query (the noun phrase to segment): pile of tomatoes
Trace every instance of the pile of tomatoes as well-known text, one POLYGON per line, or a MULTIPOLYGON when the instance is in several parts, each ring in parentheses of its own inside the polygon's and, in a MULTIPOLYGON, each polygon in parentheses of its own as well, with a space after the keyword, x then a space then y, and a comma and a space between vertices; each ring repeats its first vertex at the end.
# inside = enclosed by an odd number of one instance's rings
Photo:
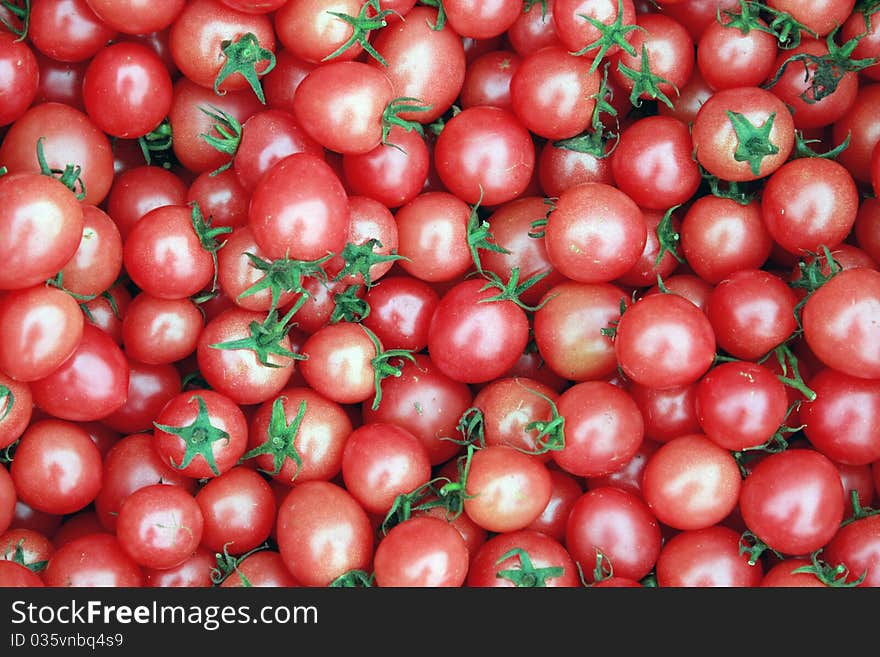
POLYGON ((0 15, 0 586, 453 586, 873 586, 880 583, 880 518, 873 509, 880 485, 880 4, 875 0, 499 0, 2 0, 0 15))

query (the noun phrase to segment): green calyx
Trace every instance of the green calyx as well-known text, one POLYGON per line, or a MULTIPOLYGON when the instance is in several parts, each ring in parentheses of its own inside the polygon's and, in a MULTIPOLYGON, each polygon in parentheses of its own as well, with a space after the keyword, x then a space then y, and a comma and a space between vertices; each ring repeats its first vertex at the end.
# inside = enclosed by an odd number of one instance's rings
POLYGON ((469 497, 466 492, 466 486, 475 446, 471 444, 467 446, 466 454, 459 457, 456 462, 457 480, 453 481, 447 477, 439 477, 432 479, 408 493, 398 494, 379 528, 381 534, 386 535, 393 527, 410 518, 416 513, 424 512, 434 508, 443 508, 446 512, 446 520, 453 521, 464 512, 464 501, 469 497))
POLYGON ((467 243, 477 272, 484 273, 479 251, 484 250, 502 254, 511 254, 509 250, 497 244, 491 231, 489 222, 480 218, 478 211, 483 197, 483 189, 480 185, 480 195, 478 200, 471 209, 467 224, 467 243))
POLYGON ((381 381, 390 376, 401 377, 404 361, 417 362, 412 350, 400 349, 382 350, 382 346, 377 336, 365 326, 360 325, 368 336, 373 345, 377 355, 370 360, 374 373, 374 380, 375 392, 373 401, 371 406, 372 410, 378 409, 382 398, 381 381), (391 360, 396 360, 398 364, 392 364, 391 360))
POLYGON ((172 426, 153 422, 154 427, 169 434, 175 435, 185 443, 185 452, 180 464, 175 463, 173 459, 170 460, 171 465, 178 469, 183 469, 189 466, 196 457, 201 455, 207 463, 214 475, 218 476, 220 472, 216 464, 213 449, 214 443, 221 440, 228 443, 230 439, 229 435, 226 431, 212 425, 206 403, 200 395, 195 394, 189 399, 197 401, 198 412, 196 417, 191 424, 183 426, 172 426))
POLYGON ((359 44, 374 60, 387 67, 387 62, 370 43, 369 36, 371 32, 387 26, 387 16, 394 14, 400 16, 397 12, 387 9, 381 10, 379 0, 368 0, 361 7, 357 16, 352 16, 338 12, 325 12, 334 16, 351 26, 352 34, 343 44, 332 53, 323 58, 322 61, 328 61, 340 56, 355 44, 359 44))
POLYGON ((194 201, 192 205, 191 220, 194 230, 202 248, 212 256, 214 273, 212 282, 211 293, 217 289, 218 261, 217 251, 225 245, 225 241, 218 241, 218 236, 232 232, 232 227, 228 226, 212 227, 209 221, 205 219, 201 211, 198 203, 194 201))
POLYGON ((424 128, 420 122, 401 118, 400 114, 406 112, 423 112, 430 111, 433 106, 424 104, 420 99, 411 97, 398 97, 391 100, 382 112, 382 130, 381 143, 405 152, 399 145, 389 142, 388 138, 393 127, 398 127, 408 132, 414 131, 424 137, 424 128))
POLYGON ((739 162, 747 162, 753 175, 760 176, 760 170, 763 159, 768 156, 777 154, 780 148, 770 141, 770 137, 775 119, 775 112, 770 114, 764 123, 759 126, 753 125, 745 115, 728 110, 726 113, 732 125, 738 140, 737 148, 734 153, 734 159, 739 162))
POLYGON ((316 277, 322 281, 326 281, 326 273, 323 269, 322 265, 332 258, 332 253, 312 261, 297 260, 286 257, 275 260, 264 260, 251 253, 244 253, 250 261, 250 266, 265 273, 259 280, 238 295, 237 299, 242 299, 265 290, 270 290, 271 296, 271 310, 277 308, 281 295, 289 292, 301 295, 295 307, 299 309, 309 297, 309 293, 303 286, 306 277, 316 277))
POLYGON ((239 577, 243 586, 248 588, 253 586, 249 580, 239 568, 241 564, 246 558, 255 553, 269 548, 268 543, 265 543, 239 556, 230 555, 228 551, 229 543, 223 545, 223 553, 215 553, 216 567, 212 568, 211 573, 211 581, 216 586, 220 584, 234 574, 239 577))
POLYGON ((821 559, 822 547, 810 555, 811 560, 811 564, 807 566, 803 566, 792 570, 792 574, 803 573, 814 574, 818 580, 829 587, 836 588, 851 588, 858 587, 865 579, 867 575, 867 570, 855 579, 850 579, 850 570, 845 564, 841 563, 832 565, 821 559))
POLYGON ((658 253, 654 263, 655 267, 659 266, 665 254, 670 253, 678 262, 683 264, 686 260, 679 254, 678 249, 680 242, 680 235, 674 228, 672 221, 672 216, 675 210, 679 208, 680 204, 668 209, 659 223, 656 229, 656 233, 659 245, 658 253))
POLYGON ((354 284, 348 287, 343 292, 334 294, 334 307, 329 320, 330 324, 335 324, 341 321, 355 323, 362 321, 369 316, 371 309, 368 302, 360 296, 361 285, 354 284))
POLYGON ((266 440, 258 446, 245 453, 241 458, 241 462, 265 454, 272 455, 273 469, 268 473, 276 477, 280 472, 286 459, 291 459, 296 465, 296 469, 290 481, 294 481, 304 465, 302 459, 295 445, 295 439, 298 433, 307 409, 306 400, 301 400, 294 418, 288 424, 284 406, 285 397, 278 397, 273 402, 266 440))
POLYGON ((33 572, 38 573, 44 570, 48 564, 48 560, 27 562, 24 550, 24 538, 18 540, 11 552, 11 554, 8 547, 3 559, 12 561, 27 568, 33 572))
POLYGON ((375 575, 359 569, 355 569, 346 572, 336 578, 328 584, 328 588, 372 588, 375 584, 375 575))
POLYGON ((156 128, 149 133, 138 138, 139 145, 147 165, 157 165, 167 169, 171 167, 174 161, 172 133, 171 125, 169 119, 165 118, 156 128))
POLYGON ((229 161, 212 171, 210 175, 214 176, 231 167, 242 137, 242 126, 238 120, 228 113, 214 106, 203 107, 199 105, 198 109, 215 121, 213 128, 220 136, 219 137, 206 133, 202 133, 198 136, 216 150, 229 156, 229 161))
POLYGON ((270 311, 263 322, 252 321, 249 325, 250 334, 248 337, 211 344, 210 348, 230 350, 249 349, 255 353, 260 364, 266 367, 277 368, 286 366, 275 363, 269 360, 269 356, 273 355, 296 360, 306 360, 304 355, 295 353, 281 345, 281 341, 286 337, 293 326, 290 321, 298 308, 292 307, 284 316, 279 319, 277 309, 270 311))
POLYGON ((224 80, 235 73, 240 73, 247 81, 261 103, 265 104, 265 98, 259 78, 273 70, 276 64, 275 54, 270 50, 261 46, 256 35, 250 32, 243 35, 236 41, 226 40, 221 43, 221 50, 226 57, 226 61, 215 79, 213 87, 215 93, 222 95, 220 87, 224 80), (258 64, 265 61, 269 63, 259 74, 256 69, 258 64))
POLYGON ((826 41, 828 52, 822 56, 806 53, 799 53, 791 56, 784 61, 773 78, 765 84, 765 88, 770 88, 777 83, 789 65, 800 62, 804 69, 804 79, 809 81, 809 87, 798 96, 807 104, 815 104, 836 91, 840 82, 847 73, 855 73, 875 64, 880 60, 876 58, 853 59, 851 55, 865 33, 856 36, 841 45, 837 45, 836 38, 840 28, 839 26, 828 34, 826 41))
POLYGON ((639 70, 634 69, 618 61, 618 69, 621 74, 633 81, 633 87, 630 94, 630 103, 635 107, 640 107, 643 97, 662 102, 670 109, 674 108, 671 100, 660 88, 661 84, 670 85, 678 96, 679 91, 674 84, 651 71, 647 47, 643 44, 641 49, 640 64, 639 70))
POLYGON ((497 571, 497 577, 511 581, 517 587, 525 587, 529 588, 540 587, 546 587, 549 579, 560 577, 564 574, 564 566, 535 567, 528 553, 521 548, 516 547, 503 554, 496 562, 496 566, 511 558, 516 558, 519 563, 519 567, 508 568, 497 571))
POLYGON ((25 40, 28 34, 31 11, 31 4, 30 0, 24 0, 20 3, 14 2, 10 0, 3 0, 0 4, 12 14, 20 23, 20 25, 13 25, 7 19, 0 18, 0 23, 10 31, 18 36, 15 42, 20 42, 25 40))
POLYGON ((590 73, 594 72, 612 48, 617 47, 632 56, 636 56, 636 51, 627 39, 627 35, 634 30, 645 30, 636 24, 623 24, 623 0, 618 0, 617 14, 612 24, 607 24, 590 16, 579 14, 577 15, 588 22, 602 34, 598 39, 572 54, 576 56, 583 56, 592 51, 598 49, 590 68, 590 73))
POLYGON ((60 182, 73 192, 78 200, 83 201, 86 196, 86 188, 84 180, 82 178, 82 170, 81 165, 67 164, 63 170, 59 169, 54 169, 49 166, 44 154, 43 143, 46 137, 39 137, 36 143, 36 152, 41 174, 54 178, 60 182))
POLYGON ((344 262, 344 266, 334 278, 337 282, 348 276, 361 275, 366 289, 372 288, 373 284, 370 272, 373 266, 381 263, 407 259, 393 251, 389 254, 376 253, 376 248, 382 248, 382 244, 378 239, 372 238, 361 244, 347 243, 340 254, 344 262))
POLYGON ((552 297, 546 297, 536 306, 527 305, 520 298, 523 293, 548 275, 550 270, 541 271, 520 283, 520 270, 517 266, 510 270, 510 278, 505 284, 495 272, 487 271, 482 272, 487 281, 480 291, 485 291, 493 288, 499 290, 498 294, 478 300, 478 303, 487 303, 501 301, 508 301, 527 311, 534 312, 543 307, 552 297))
POLYGON ((15 402, 15 397, 11 389, 4 385, 0 384, 0 412, 0 423, 7 418, 13 409, 15 402))
POLYGON ((551 451, 561 451, 565 446, 565 417, 561 415, 555 402, 546 395, 537 390, 524 386, 517 378, 517 383, 526 390, 542 399, 550 405, 551 415, 550 420, 536 420, 525 425, 524 430, 529 431, 536 431, 535 440, 535 449, 526 453, 538 455, 551 451))

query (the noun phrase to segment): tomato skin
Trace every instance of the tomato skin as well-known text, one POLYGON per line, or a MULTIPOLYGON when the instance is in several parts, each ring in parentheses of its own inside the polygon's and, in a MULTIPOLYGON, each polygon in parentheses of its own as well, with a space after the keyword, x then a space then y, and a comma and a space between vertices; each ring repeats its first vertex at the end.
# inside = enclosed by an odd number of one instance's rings
MULTIPOLYGON (((335 16, 326 16, 329 11, 357 17, 361 4, 356 0, 339 0, 335 2, 302 1, 284 2, 275 13, 273 18, 274 30, 280 43, 284 48, 281 52, 288 52, 305 63, 317 65, 343 45, 353 33, 352 27, 345 21, 335 16)), ((334 61, 347 61, 357 58, 363 51, 362 45, 356 43, 337 56, 334 61)))
POLYGON ((588 477, 608 474, 623 467, 636 453, 642 442, 644 434, 644 422, 638 407, 627 391, 604 381, 585 381, 568 388, 559 398, 557 406, 560 414, 566 418, 565 431, 565 445, 562 450, 553 452, 552 460, 564 470, 578 476, 588 477))
POLYGON ((832 249, 839 245, 849 234, 855 222, 859 204, 859 197, 855 182, 845 167, 832 160, 817 158, 802 158, 785 163, 768 178, 762 193, 762 216, 769 232, 776 243, 789 252, 798 255, 804 252, 819 253, 822 246, 832 249))
POLYGON ((33 422, 23 434, 16 451, 16 456, 10 469, 10 473, 19 499, 35 509, 49 513, 61 515, 75 512, 85 507, 94 500, 102 486, 102 470, 100 453, 84 429, 69 421, 51 418, 33 422))
POLYGON ((192 588, 201 587, 205 588, 213 586, 212 575, 212 569, 216 567, 216 554, 200 546, 191 556, 177 566, 169 569, 142 568, 144 580, 143 586, 155 588, 188 587, 192 588))
MULTIPOLYGON (((553 23, 557 37, 564 47, 571 52, 577 52, 592 44, 602 36, 600 30, 582 16, 588 16, 609 26, 619 19, 623 25, 632 25, 636 23, 636 12, 633 0, 624 0, 620 3, 616 0, 556 0, 553 13, 553 23)), ((596 47, 582 55, 589 60, 593 60, 599 52, 596 47)), ((620 50, 616 44, 608 50, 607 55, 611 56, 620 50)))
POLYGON ((56 550, 43 573, 43 581, 47 587, 139 587, 143 585, 143 573, 140 567, 123 549, 118 539, 114 535, 97 533, 79 537, 60 547, 56 550))
MULTIPOLYGON (((5 200, 0 216, 0 256, 5 264, 0 277, 0 290, 20 289, 41 283, 55 275, 76 252, 83 231, 83 210, 73 193, 57 180, 34 173, 6 174, 0 180, 0 194, 5 200)), ((2 161, 2 147, 0 147, 0 161, 2 161)))
POLYGON ((380 284, 369 289, 364 297, 372 311, 363 321, 364 325, 375 333, 383 345, 389 349, 408 349, 419 352, 427 346, 429 325, 432 315, 439 301, 439 295, 430 285, 414 277, 399 275, 390 275, 383 278, 380 284))
POLYGON ((277 162, 261 179, 254 190, 250 202, 248 223, 259 246, 272 259, 287 257, 292 259, 313 260, 331 253, 340 253, 345 242, 349 220, 349 208, 346 192, 335 172, 320 157, 305 153, 294 153, 277 162))
POLYGON ((468 573, 469 555, 464 540, 456 529, 442 519, 426 516, 411 518, 395 526, 381 539, 376 547, 374 562, 374 571, 377 587, 462 587, 468 573))
POLYGON ((108 42, 116 36, 117 30, 104 22, 95 14, 86 0, 36 0, 31 8, 28 35, 28 40, 42 53, 53 59, 66 62, 80 62, 90 59, 108 42))
POLYGON ((168 70, 157 54, 144 45, 132 42, 120 42, 103 47, 90 61, 83 78, 83 95, 86 111, 100 129, 112 136, 129 139, 143 136, 155 129, 167 114, 172 102, 172 81, 168 70))
POLYGON ((746 526, 763 542, 784 555, 797 556, 805 555, 826 545, 838 530, 844 514, 844 497, 839 473, 829 459, 817 451, 809 449, 790 449, 766 457, 756 464, 744 481, 740 495, 739 508, 746 526))
POLYGON ((563 47, 549 46, 524 57, 510 80, 511 109, 527 129, 539 136, 551 140, 567 139, 583 132, 590 124, 595 104, 593 97, 598 92, 601 79, 598 71, 590 72, 590 62, 582 58, 572 57, 563 47))
POLYGON ((72 355, 46 377, 30 382, 34 403, 43 410, 58 418, 75 421, 88 421, 99 420, 120 408, 126 402, 130 371, 126 356, 110 336, 88 322, 83 328, 82 337, 72 355))
POLYGON ((620 140, 611 156, 612 173, 617 187, 643 208, 665 211, 690 199, 696 191, 701 181, 699 168, 691 156, 692 145, 690 133, 687 125, 675 118, 663 116, 654 116, 641 119, 632 124, 621 133, 620 140))
POLYGON ((454 194, 443 191, 433 191, 420 194, 398 209, 395 215, 398 228, 399 254, 404 257, 399 266, 410 275, 425 282, 444 282, 459 278, 474 265, 467 241, 467 227, 470 207, 454 194))
POLYGON ((278 552, 273 550, 261 550, 245 557, 238 565, 237 569, 223 580, 220 586, 224 588, 249 586, 254 587, 297 587, 301 586, 287 568, 278 552))
POLYGON ((533 5, 521 13, 507 31, 507 39, 515 52, 523 57, 536 51, 545 46, 560 45, 560 41, 556 33, 553 17, 555 3, 554 0, 548 0, 547 4, 537 7, 533 5))
POLYGON ((682 253, 695 273, 710 283, 716 284, 740 269, 759 268, 768 260, 773 244, 773 240, 763 220, 760 202, 756 200, 744 206, 732 200, 708 195, 699 198, 689 207, 682 220, 680 234, 682 253))
POLYGON ((491 532, 505 532, 523 529, 540 516, 550 499, 552 484, 547 466, 536 458, 504 445, 487 446, 474 453, 466 483, 466 494, 474 497, 467 497, 464 502, 464 512, 478 525, 491 532))
POLYGON ((694 530, 708 528, 724 520, 736 507, 741 487, 741 477, 738 465, 729 451, 717 445, 699 433, 677 437, 663 445, 647 461, 643 474, 642 489, 643 497, 657 518, 666 525, 679 530, 694 530))
MULTIPOLYGON (((106 200, 106 211, 113 220, 124 242, 135 224, 150 211, 158 207, 169 205, 183 206, 188 202, 186 185, 175 173, 158 166, 143 165, 120 172, 115 176, 106 200)), ((206 208, 202 208, 206 217, 212 213, 206 208)))
MULTIPOLYGON (((777 50, 777 43, 773 35, 762 29, 749 29, 747 33, 728 25, 733 19, 726 16, 719 21, 712 21, 703 32, 697 44, 697 67, 708 85, 714 90, 740 86, 757 86, 766 81, 778 67, 774 67, 777 50)), ((755 20, 765 29, 767 24, 760 19, 755 20)), ((785 51, 786 58, 790 51, 785 51)))
POLYGON ((160 569, 172 568, 181 564, 195 552, 203 534, 204 520, 201 509, 192 494, 183 488, 171 485, 153 484, 139 489, 130 494, 120 506, 116 529, 116 535, 122 547, 136 563, 142 566, 160 569))
POLYGON ((60 271, 64 288, 70 292, 87 298, 101 294, 110 288, 118 279, 122 269, 123 249, 121 236, 115 223, 107 213, 95 206, 83 205, 83 232, 77 250, 60 271))
POLYGON ((748 554, 739 552, 740 534, 729 528, 719 524, 704 528, 684 531, 672 537, 665 544, 658 557, 656 569, 658 587, 757 587, 764 577, 761 564, 749 565, 748 554))
POLYGON ((633 199, 620 189, 608 184, 591 182, 581 184, 563 191, 548 215, 544 240, 550 262, 563 275, 573 280, 588 283, 610 282, 623 275, 635 265, 643 251, 647 237, 643 213, 633 199))
POLYGON ((710 293, 707 303, 706 312, 715 334, 718 346, 734 357, 746 360, 757 360, 778 346, 798 329, 794 311, 798 300, 793 290, 780 278, 765 270, 747 268, 734 272, 717 283, 710 293))
POLYGON ((865 267, 842 271, 813 293, 804 304, 802 318, 806 343, 818 359, 824 364, 851 376, 868 379, 880 379, 880 354, 877 350, 874 338, 880 303, 880 273, 865 267))
MULTIPOLYGON (((610 160, 606 153, 600 153, 603 157, 555 146, 553 141, 547 141, 540 149, 536 165, 540 186, 546 196, 557 197, 567 188, 586 182, 598 182, 608 184, 614 184, 610 160)), ((612 147, 608 144, 606 151, 612 147)))
POLYGON ((69 163, 81 167, 81 176, 85 189, 84 203, 98 206, 106 197, 113 181, 114 169, 113 154, 109 138, 87 114, 73 107, 57 102, 48 102, 32 106, 10 126, 0 145, 0 162, 7 167, 9 174, 24 172, 40 173, 36 149, 39 138, 43 136, 42 146, 46 162, 50 168, 63 171, 69 163))
POLYGON ((696 396, 696 411, 702 429, 712 442, 730 451, 740 451, 759 446, 767 442, 784 422, 788 412, 788 397, 784 385, 770 369, 756 363, 740 362, 719 363, 702 377, 697 385, 696 396))
POLYGON ((4 374, 0 374, 0 419, 0 449, 7 447, 16 441, 30 424, 33 413, 32 395, 28 384, 14 380, 4 374))
POLYGON ((647 295, 628 308, 619 321, 614 343, 618 361, 626 376, 640 384, 661 389, 680 386, 695 382, 708 370, 714 361, 716 342, 711 325, 703 312, 689 301, 675 294, 647 295))
POLYGON ((499 377, 511 368, 524 350, 528 341, 529 323, 525 312, 513 302, 507 299, 487 301, 500 291, 496 288, 482 289, 485 284, 480 278, 459 282, 442 296, 432 318, 428 335, 428 350, 438 369, 452 379, 466 383, 480 383, 499 377))
POLYGON ((198 174, 187 189, 185 199, 179 202, 173 202, 168 204, 182 204, 197 203, 205 216, 211 216, 213 227, 228 226, 235 228, 240 227, 247 223, 248 204, 250 199, 250 191, 245 189, 234 170, 227 169, 214 175, 211 171, 198 174))
POLYGON ((398 495, 409 493, 428 481, 431 477, 431 465, 427 449, 412 433, 396 425, 377 422, 367 422, 353 430, 346 441, 342 457, 341 473, 346 488, 368 513, 385 516, 398 495))
POLYGON ((480 203, 489 206, 497 205, 513 199, 525 192, 534 171, 536 155, 530 133, 511 111, 489 106, 476 106, 463 110, 447 122, 435 143, 434 163, 441 181, 455 195, 470 204, 480 203))
POLYGON ((128 434, 151 430, 153 419, 169 400, 181 390, 181 378, 177 369, 171 363, 157 364, 145 364, 128 357, 129 373, 129 384, 125 403, 110 414, 100 419, 102 424, 121 433, 128 434))
POLYGON ((367 63, 384 71, 392 81, 396 97, 418 98, 423 105, 431 107, 425 111, 400 113, 401 118, 428 124, 441 116, 452 106, 460 94, 466 71, 466 59, 461 36, 447 23, 439 31, 430 27, 437 24, 438 10, 431 7, 416 6, 406 13, 406 20, 393 22, 374 35, 372 45, 386 61, 387 67, 371 57, 367 63))
POLYGON ((38 61, 33 50, 26 42, 18 40, 14 34, 6 31, 0 33, 0 68, 3 72, 0 78, 0 127, 12 123, 27 110, 36 97, 39 87, 39 73, 38 61))
POLYGON ((661 534, 658 522, 644 501, 633 493, 611 486, 606 486, 585 492, 575 503, 568 517, 565 544, 572 557, 579 563, 587 581, 591 583, 596 565, 596 549, 600 550, 610 563, 615 576, 639 580, 646 576, 653 568, 661 549, 661 534))
POLYGON ((697 161, 711 174, 728 181, 742 182, 756 180, 769 175, 787 161, 794 144, 794 126, 792 117, 784 103, 770 92, 758 87, 748 87, 738 86, 717 91, 703 104, 694 121, 692 135, 697 161), (751 164, 748 160, 737 160, 737 150, 741 145, 732 121, 727 112, 742 114, 752 126, 764 128, 772 115, 774 119, 766 139, 776 151, 765 156, 759 155, 754 157, 751 164))
POLYGON ((553 538, 534 530, 522 530, 495 535, 482 545, 470 562, 466 583, 467 587, 512 587, 519 586, 574 587, 581 586, 576 564, 562 544, 553 538), (522 584, 518 584, 510 578, 500 575, 501 571, 514 570, 523 570, 522 558, 515 555, 499 560, 512 549, 522 549, 535 569, 554 568, 562 568, 561 574, 548 577, 538 584, 529 579, 524 579, 522 584))
POLYGON ((822 38, 838 26, 843 24, 851 13, 855 4, 854 0, 845 0, 832 2, 828 0, 810 0, 806 2, 791 0, 769 0, 768 5, 774 9, 787 13, 822 38))
POLYGON ((4 466, 0 475, 0 527, 5 533, 12 522, 14 515, 17 497, 17 493, 15 483, 7 469, 4 466))
POLYGON ((567 380, 582 381, 605 378, 613 373, 617 366, 613 343, 609 337, 601 333, 601 329, 609 327, 619 320, 621 300, 627 300, 627 294, 622 288, 612 283, 584 283, 572 281, 565 281, 553 286, 545 295, 546 303, 534 314, 534 331, 535 341, 541 356, 552 371, 567 380))
POLYGON ((192 494, 196 492, 197 481, 162 460, 154 446, 151 433, 141 432, 124 436, 108 452, 103 461, 102 486, 95 499, 95 510, 101 526, 109 532, 114 534, 120 505, 133 492, 147 485, 159 483, 181 486, 192 494))
POLYGON ((24 382, 35 381, 49 375, 73 354, 82 339, 85 321, 74 297, 61 290, 43 284, 8 292, 0 300, 0 371, 12 379, 24 382))
POLYGON ((87 4, 97 17, 107 25, 125 34, 138 35, 161 31, 170 26, 185 5, 185 0, 164 0, 147 4, 137 0, 86 0, 87 4))
POLYGON ((307 338, 300 351, 309 357, 300 363, 299 370, 310 387, 331 400, 343 404, 355 404, 373 398, 375 393, 375 371, 372 362, 378 351, 361 325, 345 322, 323 326, 307 338))
POLYGON ((198 308, 188 297, 177 299, 162 299, 141 291, 131 301, 123 316, 121 326, 122 340, 127 354, 134 359, 144 363, 157 365, 174 363, 193 353, 197 346, 199 336, 204 326, 204 320, 198 308))
POLYGON ((527 526, 526 529, 537 531, 552 537, 561 543, 565 541, 567 519, 572 508, 584 491, 581 479, 559 469, 550 469, 552 487, 550 500, 540 516, 527 526))
POLYGON ((261 475, 248 467, 237 466, 212 479, 200 489, 195 496, 204 520, 201 545, 215 553, 226 550, 229 554, 238 555, 257 547, 267 540, 275 520, 276 508, 275 497, 269 485, 261 475))
POLYGON ((43 561, 47 561, 55 551, 55 547, 45 535, 37 531, 26 529, 10 529, 0 534, 0 560, 11 561, 16 559, 16 551, 20 548, 22 555, 22 561, 24 565, 31 566, 43 561))
POLYGON ((539 459, 546 462, 551 456, 550 451, 540 452, 541 445, 538 444, 538 429, 525 429, 529 424, 535 422, 549 422, 551 418, 551 403, 558 401, 559 395, 551 388, 538 381, 523 377, 501 377, 490 382, 478 392, 473 401, 473 407, 482 411, 484 440, 487 445, 500 444, 510 446, 535 455, 539 459))
POLYGON ((342 487, 330 482, 313 481, 296 484, 279 505, 277 525, 277 543, 282 558, 290 573, 304 586, 325 586, 344 573, 354 569, 367 570, 372 562, 374 547, 373 530, 368 515, 353 497, 342 487))
POLYGON ((877 414, 880 410, 880 393, 876 381, 852 376, 827 367, 809 379, 809 386, 816 394, 815 400, 803 402, 798 410, 798 421, 804 425, 804 432, 813 447, 833 461, 849 465, 866 465, 880 459, 880 435, 877 414))
MULTIPOLYGON (((287 355, 268 354, 267 365, 260 362, 257 352, 251 348, 222 348, 218 345, 252 337, 252 324, 260 325, 266 320, 266 314, 235 307, 224 311, 209 321, 199 335, 196 353, 200 372, 210 387, 240 405, 259 404, 275 396, 287 385, 294 372, 295 361, 287 355)), ((290 338, 285 335, 277 343, 281 349, 290 351, 290 338)))

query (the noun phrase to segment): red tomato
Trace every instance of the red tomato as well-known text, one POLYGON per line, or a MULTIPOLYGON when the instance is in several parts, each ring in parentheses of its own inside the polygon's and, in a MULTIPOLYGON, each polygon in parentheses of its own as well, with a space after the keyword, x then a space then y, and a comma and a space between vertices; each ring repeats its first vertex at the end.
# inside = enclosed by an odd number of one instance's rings
POLYGON ((576 564, 562 544, 554 538, 534 530, 525 529, 496 535, 481 546, 469 564, 466 586, 473 587, 577 587, 581 584, 576 564))
POLYGON ((154 484, 139 489, 130 494, 120 506, 116 529, 116 535, 122 548, 138 565, 159 569, 172 568, 181 564, 194 553, 201 540, 204 524, 202 511, 192 494, 185 489, 174 485, 154 484))
POLYGON ((154 444, 163 462, 175 468, 185 475, 195 478, 205 478, 216 477, 234 467, 244 453, 247 442, 247 421, 241 407, 223 394, 210 390, 185 390, 171 399, 155 418, 154 444))
POLYGON ((667 388, 680 386, 695 382, 710 368, 714 361, 716 344, 713 330, 705 314, 691 302, 675 294, 656 294, 643 297, 625 311, 617 325, 614 343, 619 365, 627 377, 638 383, 655 388, 667 388))
MULTIPOLYGON (((351 570, 366 570, 373 561, 374 544, 373 531, 369 516, 351 494, 342 487, 331 482, 311 481, 296 485, 280 504, 276 529, 278 546, 282 559, 290 572, 303 586, 327 586, 337 578, 351 570)), ((450 528, 460 541, 460 535, 450 528)), ((467 551, 462 541, 465 556, 467 551)))
POLYGON ((504 445, 484 447, 474 453, 466 481, 466 497, 464 503, 464 512, 478 525, 491 532, 506 532, 524 529, 540 516, 550 499, 552 488, 552 482, 546 465, 536 458, 504 445))
POLYGON ((627 391, 604 381, 586 381, 577 384, 563 392, 558 401, 559 414, 565 418, 565 443, 562 449, 553 453, 553 459, 563 470, 578 476, 588 477, 609 474, 623 467, 638 451, 644 436, 644 421, 637 405, 627 391))
POLYGON ((43 574, 43 581, 47 587, 81 587, 85 588, 104 587, 139 587, 143 585, 143 573, 140 567, 128 554, 114 535, 97 533, 82 536, 58 548, 53 555, 43 574))
POLYGON ((204 520, 201 545, 215 553, 226 551, 230 555, 239 555, 258 547, 268 539, 275 521, 276 511, 275 497, 269 485, 261 475, 248 467, 237 466, 208 481, 194 496, 204 520))
POLYGON ((605 486, 585 492, 575 503, 567 520, 565 544, 570 554, 580 565, 587 582, 594 581, 598 553, 610 566, 614 576, 640 580, 653 569, 661 549, 661 534, 658 522, 646 504, 635 494, 613 486, 605 486))
POLYGON ((501 291, 491 284, 487 290, 485 280, 471 279, 458 283, 444 294, 434 312, 428 332, 428 349, 434 362, 439 370, 454 380, 469 383, 485 382, 503 375, 515 364, 528 342, 529 324, 526 312, 509 298, 492 299, 501 291))
POLYGON ((790 449, 767 456, 758 462, 744 480, 739 502, 739 508, 747 528, 769 547, 785 555, 794 556, 805 555, 825 546, 838 530, 844 514, 844 497, 839 473, 831 461, 819 452, 811 449, 790 449))
POLYGON ((748 554, 740 552, 740 534, 722 525, 714 525, 706 528, 684 531, 672 537, 664 545, 658 557, 656 568, 657 584, 661 587, 752 587, 760 585, 764 574, 760 563, 750 564, 748 554))
POLYGON ((739 467, 730 452, 699 434, 691 434, 676 438, 664 444, 648 458, 643 474, 642 493, 646 502, 658 519, 666 525, 679 530, 694 530, 708 528, 724 520, 736 507, 741 489, 741 478, 739 467))
POLYGON ((559 272, 572 280, 588 283, 610 282, 627 273, 637 262, 643 251, 647 237, 643 213, 634 200, 622 190, 609 184, 591 182, 574 186, 563 191, 548 215, 544 240, 550 261, 559 272))
POLYGON ((376 585, 380 587, 459 587, 463 585, 468 574, 469 556, 466 544, 457 530, 448 523, 438 518, 424 516, 411 518, 393 527, 375 548, 374 571, 376 585))
POLYGON ((168 70, 158 55, 147 47, 133 42, 120 42, 103 47, 90 61, 83 80, 83 96, 86 112, 99 128, 111 136, 122 138, 135 138, 143 136, 154 130, 166 116, 171 106, 172 98, 172 81, 168 70))
POLYGON ((59 419, 50 418, 33 422, 21 437, 10 472, 18 497, 32 508, 48 513, 61 515, 76 512, 94 501, 102 486, 102 465, 100 453, 85 430, 74 423, 59 419))
POLYGON ((862 267, 840 272, 811 295, 804 304, 802 318, 805 339, 811 350, 822 363, 854 377, 870 379, 880 378, 880 352, 877 348, 875 327, 878 321, 877 316, 880 311, 880 272, 862 267))
POLYGON ((525 192, 533 173, 536 159, 535 150, 529 131, 512 112, 495 107, 476 106, 463 110, 448 121, 437 139, 434 151, 434 163, 441 181, 453 193, 467 203, 493 206, 513 199, 525 192))

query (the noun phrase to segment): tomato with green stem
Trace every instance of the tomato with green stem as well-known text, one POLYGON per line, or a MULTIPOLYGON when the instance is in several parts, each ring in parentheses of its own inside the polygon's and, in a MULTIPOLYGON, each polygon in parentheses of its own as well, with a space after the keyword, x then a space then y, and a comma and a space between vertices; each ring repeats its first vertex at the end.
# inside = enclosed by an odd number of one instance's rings
POLYGON ((167 403, 154 420, 153 443, 162 461, 186 476, 198 479, 216 477, 234 467, 245 452, 248 437, 247 420, 241 407, 223 394, 207 389, 181 391, 167 403))
POLYGON ((750 563, 749 556, 740 551, 740 535, 731 528, 719 524, 708 527, 683 531, 670 538, 664 545, 658 557, 656 567, 657 586, 663 587, 757 587, 765 574, 760 563, 750 563))
POLYGON ((526 529, 495 535, 482 545, 469 564, 466 587, 576 587, 581 586, 577 565, 563 545, 554 538, 535 530, 526 529))

